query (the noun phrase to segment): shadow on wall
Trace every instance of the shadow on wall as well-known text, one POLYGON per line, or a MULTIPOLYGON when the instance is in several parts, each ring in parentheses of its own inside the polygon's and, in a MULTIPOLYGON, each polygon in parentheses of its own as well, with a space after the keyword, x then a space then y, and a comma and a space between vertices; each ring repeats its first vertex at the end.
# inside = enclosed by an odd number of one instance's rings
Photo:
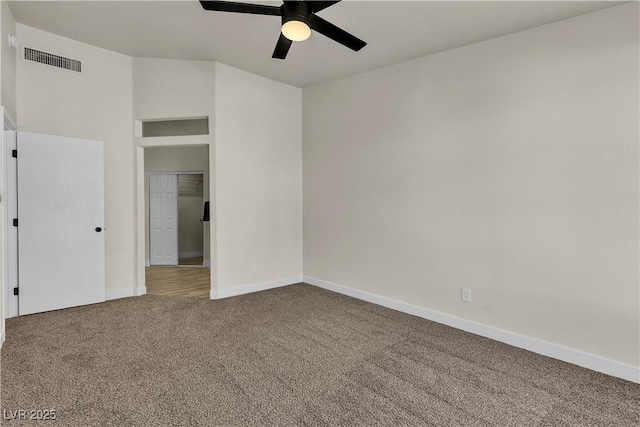
POLYGON ((182 264, 183 259, 199 258, 203 257, 204 252, 203 231, 204 202, 203 191, 203 174, 178 174, 178 249, 179 263, 182 264))

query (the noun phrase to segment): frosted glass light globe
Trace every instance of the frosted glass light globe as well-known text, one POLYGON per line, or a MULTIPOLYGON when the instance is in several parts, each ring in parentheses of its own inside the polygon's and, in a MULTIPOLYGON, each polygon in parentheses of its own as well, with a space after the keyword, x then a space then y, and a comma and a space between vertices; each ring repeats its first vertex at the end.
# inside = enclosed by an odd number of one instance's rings
POLYGON ((309 38, 311 34, 311 30, 307 24, 301 21, 292 20, 287 22, 282 25, 282 34, 288 39, 292 41, 303 41, 309 38))

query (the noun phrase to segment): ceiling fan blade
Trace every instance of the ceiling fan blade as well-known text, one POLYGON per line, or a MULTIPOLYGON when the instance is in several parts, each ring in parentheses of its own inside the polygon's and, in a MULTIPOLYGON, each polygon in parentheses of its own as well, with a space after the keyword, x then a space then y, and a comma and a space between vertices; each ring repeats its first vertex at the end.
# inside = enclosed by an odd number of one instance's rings
POLYGON ((273 53, 272 58, 281 59, 285 59, 292 44, 292 41, 288 39, 281 33, 273 53))
POLYGON ((336 0, 338 1, 305 1, 305 2, 311 11, 315 13, 325 9, 339 2, 341 0, 336 0))
POLYGON ((366 42, 352 35, 347 32, 314 14, 312 14, 308 25, 314 30, 355 51, 358 51, 366 46, 366 42))
POLYGON ((252 4, 228 1, 208 1, 200 0, 201 5, 205 10, 212 11, 218 11, 242 13, 252 14, 281 16, 281 11, 280 7, 275 6, 252 4))

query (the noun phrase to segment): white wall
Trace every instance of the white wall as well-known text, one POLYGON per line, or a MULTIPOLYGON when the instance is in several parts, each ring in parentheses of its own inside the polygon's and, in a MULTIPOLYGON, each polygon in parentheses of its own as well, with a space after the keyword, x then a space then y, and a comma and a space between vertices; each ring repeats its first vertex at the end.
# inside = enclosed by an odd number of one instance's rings
POLYGON ((639 247, 638 6, 636 2, 305 89, 303 93, 304 273, 308 276, 520 334, 635 367, 639 366, 639 247), (472 288, 473 303, 460 302, 460 287, 472 288))
MULTIPOLYGON (((5 315, 3 312, 5 301, 4 293, 5 291, 5 273, 7 266, 5 255, 7 250, 7 239, 4 230, 4 226, 0 226, 0 259, 2 263, 2 271, 0 275, 0 348, 5 341, 5 315)), ((5 157, 3 152, 0 152, 0 171, 2 172, 0 175, 0 188, 3 189, 3 197, 4 195, 5 182, 4 177, 4 165, 5 157)), ((4 17, 4 1, 0 6, 0 35, 4 32, 3 27, 1 22, 4 17)), ((2 82, 2 56, 0 53, 0 86, 2 82)), ((2 100, 1 89, 0 92, 0 111, 4 117, 4 108, 2 105, 2 100)), ((0 221, 5 221, 4 208, 0 212, 0 221)), ((3 141, 2 148, 4 151, 4 136, 0 141, 3 141)))
MULTIPOLYGON (((7 219, 5 212, 7 194, 6 189, 5 166, 6 156, 4 131, 0 136, 0 189, 3 201, 0 205, 0 349, 5 341, 5 317, 9 311, 5 307, 8 301, 7 297, 4 292, 8 291, 8 266, 8 241, 7 232, 8 228, 7 219)), ((0 105, 0 115, 4 118, 4 107, 0 105)))
POLYGON ((17 122, 16 77, 16 67, 17 49, 9 47, 8 42, 8 35, 12 34, 16 35, 16 23, 13 15, 8 5, 8 1, 0 1, 1 26, 0 61, 1 88, 0 103, 12 119, 17 122))
MULTIPOLYGON (((203 178, 205 185, 203 191, 204 198, 208 197, 209 191, 209 179, 208 146, 187 147, 159 147, 145 148, 145 230, 149 230, 149 173, 154 172, 192 172, 203 171, 203 178)), ((203 229, 201 226, 199 235, 201 240, 200 246, 200 250, 209 242, 207 234, 203 241, 203 229)), ((145 244, 145 251, 146 261, 149 265, 149 241, 147 232, 147 238, 145 244)), ((202 206, 200 203, 200 217, 202 214, 202 206)), ((181 236, 184 230, 180 228, 179 233, 181 236)))
POLYGON ((216 62, 215 82, 216 198, 218 265, 218 291, 255 284, 299 278, 302 273, 301 105, 301 90, 216 62), (252 272, 252 264, 257 264, 257 272, 252 272), (278 269, 273 268, 273 261, 279 262, 278 269))
POLYGON ((106 284, 107 294, 121 291, 125 293, 137 286, 136 265, 135 169, 133 138, 133 100, 132 58, 19 24, 17 29, 20 46, 48 51, 82 61, 82 74, 20 59, 17 63, 18 129, 27 131, 100 140, 104 141, 105 169, 106 266, 106 284))
MULTIPOLYGON (((3 0, 0 4, 0 41, 5 40, 0 46, 0 117, 3 121, 5 112, 14 122, 17 118, 16 103, 16 49, 9 47, 7 42, 9 34, 16 34, 16 22, 7 2, 3 0)), ((2 271, 0 275, 0 347, 5 339, 5 316, 10 315, 12 310, 5 310, 5 303, 9 309, 9 300, 4 298, 17 298, 4 294, 5 284, 8 292, 10 287, 5 282, 10 277, 8 273, 9 267, 9 251, 8 233, 4 233, 5 227, 1 225, 0 238, 0 258, 2 262, 2 271)), ((5 172, 4 168, 5 158, 4 144, 0 144, 2 148, 0 155, 0 186, 2 190, 3 206, 8 202, 8 194, 5 179, 5 172)), ((5 224, 4 206, 0 214, 0 224, 5 224)), ((0 142, 4 138, 0 137, 0 142)))
POLYGON ((134 115, 137 120, 167 118, 179 118, 213 116, 214 112, 214 82, 215 66, 214 62, 141 58, 134 58, 134 115))
MULTIPOLYGON (((210 145, 207 159, 202 159, 209 167, 205 180, 205 194, 209 195, 210 203, 215 204, 215 171, 211 168, 215 166, 215 149, 213 149, 213 122, 215 103, 215 62, 198 61, 134 58, 134 118, 138 120, 209 117, 209 135, 199 136, 166 137, 152 138, 135 138, 141 144, 168 144, 172 141, 178 144, 200 144, 204 142, 210 145)), ((204 259, 208 261, 216 256, 210 252, 209 240, 215 242, 216 218, 211 218, 211 222, 204 224, 205 239, 204 244, 204 259)), ((212 272, 215 281, 215 263, 212 264, 212 272)), ((148 255, 148 235, 145 239, 148 255)), ((145 185, 145 193, 149 187, 145 185)))

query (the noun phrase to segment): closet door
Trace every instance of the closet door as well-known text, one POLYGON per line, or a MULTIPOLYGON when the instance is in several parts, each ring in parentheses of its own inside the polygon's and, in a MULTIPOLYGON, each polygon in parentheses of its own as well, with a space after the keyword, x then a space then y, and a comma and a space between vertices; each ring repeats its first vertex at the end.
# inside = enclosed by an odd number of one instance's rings
POLYGON ((175 174, 152 174, 149 179, 150 191, 149 218, 150 238, 149 243, 150 261, 150 265, 178 265, 178 176, 175 174))

